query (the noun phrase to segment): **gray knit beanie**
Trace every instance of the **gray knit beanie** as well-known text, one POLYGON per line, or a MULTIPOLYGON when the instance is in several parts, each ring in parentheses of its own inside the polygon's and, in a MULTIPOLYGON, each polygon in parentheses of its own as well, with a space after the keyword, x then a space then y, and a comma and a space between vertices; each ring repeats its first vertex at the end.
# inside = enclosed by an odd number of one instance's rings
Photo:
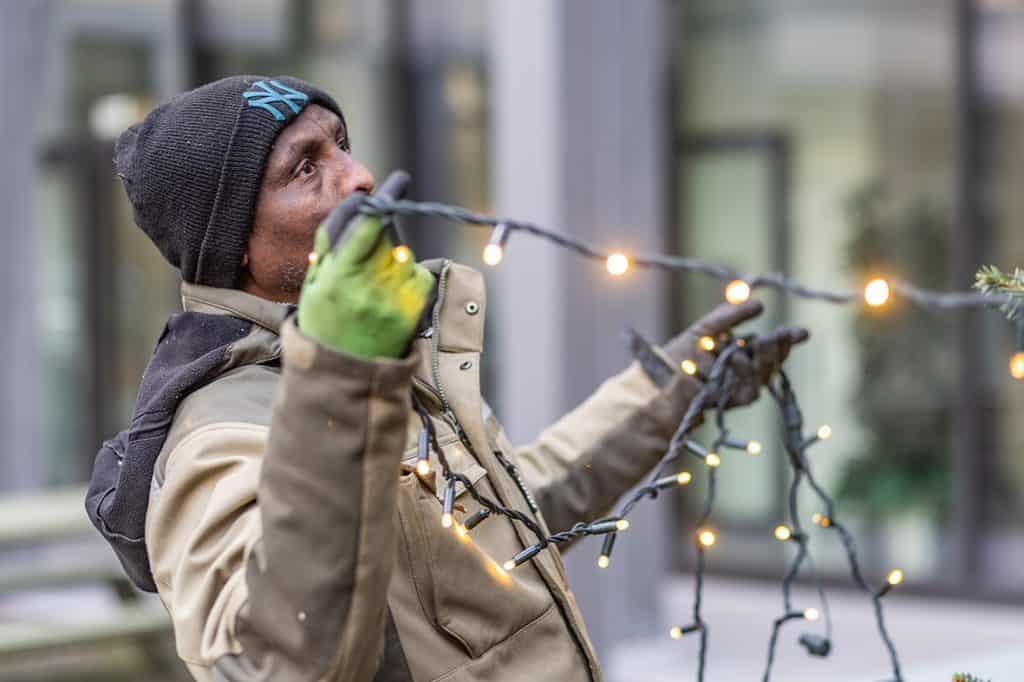
POLYGON ((237 287, 265 166, 276 136, 310 103, 320 104, 345 120, 335 99, 314 86, 292 77, 236 76, 218 80, 182 94, 152 110, 144 120, 121 133, 116 143, 114 163, 132 205, 136 224, 148 235, 185 281, 216 287, 237 287))

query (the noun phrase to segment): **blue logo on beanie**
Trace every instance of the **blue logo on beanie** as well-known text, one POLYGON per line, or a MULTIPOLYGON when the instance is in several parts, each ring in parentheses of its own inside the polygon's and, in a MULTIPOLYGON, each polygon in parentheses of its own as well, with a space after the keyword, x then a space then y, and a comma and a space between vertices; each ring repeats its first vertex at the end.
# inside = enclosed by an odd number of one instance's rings
POLYGON ((310 99, 306 94, 286 86, 276 80, 262 81, 257 81, 252 85, 258 90, 250 90, 243 93, 243 97, 247 100, 249 107, 258 107, 269 111, 277 121, 284 120, 287 116, 271 104, 279 102, 285 104, 293 114, 298 114, 310 99), (279 91, 274 90, 272 86, 279 91))

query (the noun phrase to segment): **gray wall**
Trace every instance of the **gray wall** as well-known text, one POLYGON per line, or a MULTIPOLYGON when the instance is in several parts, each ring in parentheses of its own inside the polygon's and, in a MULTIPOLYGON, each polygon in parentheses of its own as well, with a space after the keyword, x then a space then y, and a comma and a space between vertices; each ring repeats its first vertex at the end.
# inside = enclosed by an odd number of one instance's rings
POLYGON ((40 412, 40 354, 37 340, 36 271, 36 241, 32 223, 36 164, 34 128, 38 89, 38 51, 33 43, 35 21, 39 18, 39 3, 19 2, 5 4, 0 31, 0 111, 0 199, 4 220, 0 228, 0 289, 4 293, 3 330, 0 334, 0 355, 4 360, 3 378, 0 382, 0 489, 26 488, 38 480, 42 461, 32 453, 41 453, 40 412))

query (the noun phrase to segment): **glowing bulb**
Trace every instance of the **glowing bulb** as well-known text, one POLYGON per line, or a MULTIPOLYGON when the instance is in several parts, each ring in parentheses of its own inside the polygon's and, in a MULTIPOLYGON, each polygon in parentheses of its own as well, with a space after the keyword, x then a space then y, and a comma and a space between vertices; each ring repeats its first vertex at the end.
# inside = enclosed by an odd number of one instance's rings
POLYGON ((683 471, 678 474, 676 478, 678 485, 685 485, 691 482, 693 476, 687 471, 683 471))
POLYGON ((318 260, 318 256, 316 252, 310 252, 308 258, 310 264, 316 264, 318 260))
POLYGON ((1010 373, 1013 378, 1019 380, 1024 379, 1024 351, 1013 354, 1011 358, 1009 364, 1010 373))
POLYGON ((832 522, 830 518, 826 516, 825 516, 821 518, 820 524, 821 526, 826 528, 831 526, 832 522))
POLYGON ((713 468, 719 466, 721 462, 720 457, 715 453, 709 453, 705 459, 706 465, 713 468))
POLYGON ((710 530, 702 530, 698 535, 698 540, 701 545, 705 547, 710 547, 715 544, 717 539, 714 533, 710 530))
POLYGON ((812 517, 812 522, 816 525, 820 525, 823 519, 823 515, 820 513, 815 513, 812 517))
POLYGON ((606 555, 601 554, 597 560, 597 564, 599 568, 604 569, 608 567, 610 563, 610 558, 606 555))
POLYGON ((876 278, 867 283, 864 290, 864 297, 866 302, 873 307, 878 307, 887 303, 890 297, 890 288, 888 282, 881 278, 876 278))
POLYGON ((417 473, 421 476, 427 476, 430 472, 430 465, 429 460, 424 459, 418 461, 416 467, 417 473))
POLYGON ((791 530, 788 526, 784 525, 780 525, 775 528, 774 533, 775 537, 780 541, 785 541, 789 540, 792 536, 791 530))
POLYGON ((629 521, 625 519, 620 519, 616 521, 616 527, 618 531, 623 531, 629 528, 629 521))
POLYGON ((751 455, 759 455, 762 451, 762 445, 759 441, 751 441, 747 444, 746 449, 747 453, 751 455))
POLYGON ((404 263, 409 262, 412 258, 412 253, 410 248, 407 245, 401 244, 393 247, 392 253, 394 260, 399 263, 404 263))
POLYGON ((700 347, 704 350, 709 352, 714 350, 716 345, 715 341, 712 337, 708 336, 704 336, 699 339, 698 343, 700 347))
POLYGON ((456 523, 455 526, 456 533, 460 540, 469 541, 469 531, 461 524, 456 523))
POLYGON ((681 368, 684 373, 691 376, 695 375, 697 371, 697 366, 695 362, 691 360, 687 359, 681 362, 681 368))
POLYGON ((678 626, 673 626, 670 630, 670 635, 671 639, 676 640, 681 639, 683 635, 682 628, 678 626))
POLYGON ((505 584, 509 584, 511 581, 507 572, 497 562, 492 560, 489 565, 493 576, 498 582, 505 584))
POLYGON ((629 268, 630 263, 628 257, 621 253, 614 253, 609 255, 606 261, 606 266, 607 270, 611 275, 618 276, 625 274, 629 268))
POLYGON ((742 280, 737 279, 729 283, 725 290, 725 297, 728 302, 732 304, 739 304, 747 301, 750 297, 751 293, 751 289, 748 283, 742 280))
POLYGON ((453 524, 453 516, 449 513, 443 513, 441 520, 442 526, 445 528, 450 528, 453 524))
POLYGON ((803 615, 804 618, 809 621, 817 621, 820 616, 818 609, 812 607, 804 610, 803 615))
POLYGON ((503 247, 498 244, 487 244, 483 251, 483 261, 490 266, 496 266, 503 260, 503 247))
POLYGON ((512 560, 508 560, 503 564, 503 568, 505 571, 509 571, 513 570, 516 566, 515 562, 512 560))
POLYGON ((904 577, 903 571, 899 569, 894 569, 888 573, 887 580, 888 584, 894 586, 899 585, 903 581, 904 577))
POLYGON ((820 440, 826 440, 830 438, 832 434, 832 428, 828 425, 823 425, 817 430, 817 435, 820 440))

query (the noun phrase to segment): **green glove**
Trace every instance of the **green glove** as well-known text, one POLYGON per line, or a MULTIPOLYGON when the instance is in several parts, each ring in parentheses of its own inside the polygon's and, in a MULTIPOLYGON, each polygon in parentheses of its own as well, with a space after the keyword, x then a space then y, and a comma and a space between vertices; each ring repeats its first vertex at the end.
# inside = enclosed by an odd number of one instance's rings
MULTIPOLYGON (((434 276, 410 257, 401 262, 393 257, 393 246, 381 218, 358 214, 358 207, 363 197, 354 195, 342 202, 318 229, 315 237, 314 250, 298 303, 297 320, 301 331, 327 346, 362 357, 400 357, 404 355, 434 286, 434 276)), ((385 182, 378 195, 399 198, 409 180, 406 174, 393 173, 385 182)))

